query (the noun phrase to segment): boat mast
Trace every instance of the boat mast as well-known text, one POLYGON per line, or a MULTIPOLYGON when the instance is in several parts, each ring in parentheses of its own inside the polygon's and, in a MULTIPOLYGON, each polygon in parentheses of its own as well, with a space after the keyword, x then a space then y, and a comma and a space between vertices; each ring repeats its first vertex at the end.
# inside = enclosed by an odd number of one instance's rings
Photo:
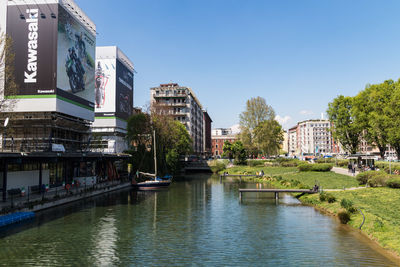
POLYGON ((157 177, 157 164, 156 149, 156 141, 155 130, 153 130, 154 142, 154 157, 155 173, 155 180, 157 177))

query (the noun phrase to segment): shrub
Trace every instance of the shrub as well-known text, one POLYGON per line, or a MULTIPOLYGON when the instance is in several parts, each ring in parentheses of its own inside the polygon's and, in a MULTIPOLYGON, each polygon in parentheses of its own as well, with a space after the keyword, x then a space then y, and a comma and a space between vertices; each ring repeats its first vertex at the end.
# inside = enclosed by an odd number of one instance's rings
POLYGON ((323 192, 320 193, 319 197, 320 201, 328 201, 328 203, 334 203, 336 200, 335 196, 331 195, 333 194, 327 193, 323 191, 323 192))
POLYGON ((384 171, 389 174, 391 170, 392 173, 396 173, 400 172, 400 166, 398 165, 391 164, 391 166, 388 165, 384 167, 384 171))
POLYGON ((340 205, 347 210, 348 210, 348 208, 353 206, 353 202, 352 201, 345 198, 344 197, 341 201, 340 205))
POLYGON ((306 163, 302 163, 297 166, 297 167, 299 170, 300 171, 311 171, 313 167, 312 164, 306 163))
POLYGON ((386 186, 386 183, 391 176, 387 174, 383 173, 379 173, 379 174, 374 175, 368 179, 368 184, 371 188, 372 187, 386 186))
POLYGON ((244 160, 239 160, 235 159, 233 162, 234 165, 247 165, 247 160, 242 161, 244 160))
POLYGON ((319 163, 335 163, 335 159, 333 158, 317 158, 319 159, 314 159, 314 162, 319 163))
POLYGON ((286 162, 282 162, 280 165, 280 166, 285 167, 297 167, 298 165, 298 160, 291 160, 293 161, 286 162))
POLYGON ((400 177, 394 177, 389 179, 388 179, 386 183, 387 186, 393 188, 400 188, 400 177))
POLYGON ((340 205, 344 208, 351 213, 357 212, 356 211, 357 209, 353 206, 353 202, 350 200, 344 198, 343 200, 342 198, 340 205))
POLYGON ((251 167, 260 166, 264 166, 264 163, 267 161, 263 160, 248 160, 247 163, 247 165, 251 167))
POLYGON ((367 184, 370 179, 373 179, 370 181, 374 181, 376 179, 373 177, 385 177, 388 175, 383 171, 367 171, 365 172, 359 173, 356 177, 360 185, 365 184, 367 184))
POLYGON ((333 166, 332 164, 328 163, 320 163, 316 164, 313 164, 312 167, 312 171, 323 172, 327 172, 331 170, 333 166))
POLYGON ((341 223, 343 224, 347 224, 350 220, 351 215, 350 212, 346 211, 342 211, 338 212, 338 217, 341 223))
POLYGON ((334 203, 336 201, 336 197, 330 194, 329 195, 328 193, 327 198, 328 203, 334 203))
POLYGON ((300 172, 301 171, 310 171, 325 172, 329 171, 332 169, 333 165, 328 163, 318 163, 314 164, 302 163, 297 166, 300 172))
POLYGON ((370 178, 370 173, 372 172, 368 171, 366 172, 364 172, 357 174, 356 178, 360 185, 363 185, 367 183, 369 178, 370 178))
POLYGON ((336 162, 337 166, 343 167, 347 167, 349 162, 349 160, 339 160, 336 162))

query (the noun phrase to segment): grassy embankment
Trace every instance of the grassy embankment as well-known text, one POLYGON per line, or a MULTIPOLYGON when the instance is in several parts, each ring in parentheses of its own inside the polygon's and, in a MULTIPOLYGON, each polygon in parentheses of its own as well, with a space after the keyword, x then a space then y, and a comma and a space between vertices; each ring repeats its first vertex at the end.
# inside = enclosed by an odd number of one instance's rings
MULTIPOLYGON (((335 202, 331 203, 320 201, 319 195, 309 195, 301 197, 300 200, 304 203, 310 204, 333 215, 335 215, 343 209, 340 204, 344 198, 352 202, 354 207, 361 210, 365 216, 365 222, 361 230, 368 235, 372 239, 378 242, 384 248, 392 252, 400 257, 400 214, 399 210, 400 204, 400 190, 384 187, 379 188, 369 188, 354 190, 328 192, 336 198, 335 202)), ((363 218, 359 211, 351 214, 351 220, 347 223, 356 229, 361 225, 363 218)))
MULTIPOLYGON (((343 199, 352 202, 354 208, 360 209, 365 214, 365 222, 361 230, 384 248, 400 257, 400 189, 395 189, 384 187, 368 188, 353 190, 330 191, 329 194, 336 198, 332 204, 327 201, 320 201, 320 194, 306 195, 299 198, 302 202, 316 207, 316 208, 335 216, 340 212, 346 210, 340 205, 343 199)), ((331 172, 298 172, 295 167, 258 167, 238 166, 223 170, 233 174, 254 174, 262 169, 265 174, 264 178, 242 178, 243 181, 256 182, 264 182, 269 183, 274 187, 281 188, 285 187, 298 188, 302 186, 310 188, 314 185, 317 180, 324 189, 340 189, 360 186, 354 177, 342 175, 331 172)), ((356 229, 361 225, 363 218, 358 211, 351 213, 348 224, 356 229)))
POLYGON ((278 186, 286 184, 285 187, 292 187, 297 188, 297 182, 291 183, 291 181, 298 181, 307 188, 311 188, 318 182, 321 188, 338 189, 354 187, 359 186, 357 181, 354 177, 333 173, 335 172, 298 172, 296 167, 262 167, 236 166, 223 170, 221 173, 225 171, 231 174, 254 174, 262 170, 267 178, 247 178, 243 181, 256 182, 270 182, 272 186, 278 186))

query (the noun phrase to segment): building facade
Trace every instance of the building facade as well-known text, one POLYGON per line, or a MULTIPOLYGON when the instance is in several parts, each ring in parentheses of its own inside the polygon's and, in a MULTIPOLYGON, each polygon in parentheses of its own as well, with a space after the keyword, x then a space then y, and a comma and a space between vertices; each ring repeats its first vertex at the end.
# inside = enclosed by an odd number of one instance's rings
MULTIPOLYGON (((12 85, 2 82, 1 99, 6 100, 0 113, 0 122, 4 127, 1 134, 0 171, 0 184, 3 202, 7 200, 11 192, 25 188, 28 192, 43 192, 43 187, 49 188, 56 187, 62 188, 63 184, 77 184, 87 180, 94 181, 117 179, 118 175, 113 164, 113 160, 120 160, 118 156, 90 152, 89 148, 91 131, 90 127, 94 119, 95 100, 96 26, 73 0, 14 0, 12 1, 1 1, 0 16, 0 27, 12 40, 12 51, 15 57, 13 65, 16 88, 11 91, 12 85)), ((3 65, 0 70, 4 70, 3 65)))
POLYGON ((288 155, 291 157, 295 156, 298 154, 297 151, 297 125, 288 130, 288 155))
POLYGON ((330 130, 331 124, 329 120, 319 119, 321 120, 309 120, 300 122, 295 126, 288 130, 289 154, 291 156, 297 156, 299 157, 307 155, 319 156, 320 155, 328 155, 342 153, 340 146, 334 139, 330 130))
POLYGON ((150 96, 152 109, 159 113, 161 113, 172 116, 176 120, 180 121, 187 129, 193 141, 193 152, 199 155, 203 155, 205 151, 204 144, 204 116, 202 106, 198 99, 191 88, 180 86, 176 83, 170 83, 166 84, 161 84, 157 87, 150 88, 150 96))
POLYGON ((289 138, 288 133, 289 132, 285 131, 283 133, 283 140, 281 145, 281 149, 286 153, 284 154, 288 154, 289 142, 289 138))
POLYGON ((212 139, 211 135, 212 129, 212 120, 207 111, 203 111, 203 122, 204 120, 203 126, 204 130, 203 133, 204 139, 203 137, 204 142, 203 147, 204 145, 204 154, 207 158, 208 157, 212 155, 212 139))
POLYGON ((231 129, 229 128, 217 128, 212 130, 212 155, 217 158, 222 157, 223 151, 223 146, 226 141, 230 142, 231 143, 235 142, 237 140, 237 136, 233 134, 231 129))
POLYGON ((96 65, 95 88, 95 119, 92 125, 91 151, 110 153, 121 153, 129 148, 126 138, 127 130, 127 120, 132 114, 133 107, 134 79, 134 66, 131 60, 116 46, 110 46, 106 47, 96 47, 96 65))
POLYGON ((8 99, 10 109, 1 111, 1 119, 5 121, 8 117, 9 122, 2 137, 2 151, 50 151, 54 149, 72 152, 86 150, 90 132, 90 124, 94 119, 94 83, 95 63, 96 29, 95 25, 85 13, 71 0, 38 1, 34 0, 7 1, 7 8, 2 10, 4 17, 2 28, 13 41, 11 50, 14 54, 14 75, 16 86, 16 91, 9 91, 9 86, 5 84, 1 97, 8 99))

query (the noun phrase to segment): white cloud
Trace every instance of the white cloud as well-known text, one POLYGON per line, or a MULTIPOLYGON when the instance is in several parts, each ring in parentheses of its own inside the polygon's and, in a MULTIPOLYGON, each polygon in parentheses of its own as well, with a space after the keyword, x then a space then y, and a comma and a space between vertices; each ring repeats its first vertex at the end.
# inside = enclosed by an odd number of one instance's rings
POLYGON ((277 120, 282 126, 282 127, 286 129, 288 127, 288 123, 290 122, 292 118, 291 117, 287 115, 283 117, 279 116, 281 115, 276 115, 275 120, 277 120))
POLYGON ((232 131, 232 134, 236 134, 240 133, 240 125, 238 124, 236 124, 230 127, 232 131))
POLYGON ((315 113, 313 111, 307 110, 301 110, 299 113, 302 115, 312 115, 315 113))

